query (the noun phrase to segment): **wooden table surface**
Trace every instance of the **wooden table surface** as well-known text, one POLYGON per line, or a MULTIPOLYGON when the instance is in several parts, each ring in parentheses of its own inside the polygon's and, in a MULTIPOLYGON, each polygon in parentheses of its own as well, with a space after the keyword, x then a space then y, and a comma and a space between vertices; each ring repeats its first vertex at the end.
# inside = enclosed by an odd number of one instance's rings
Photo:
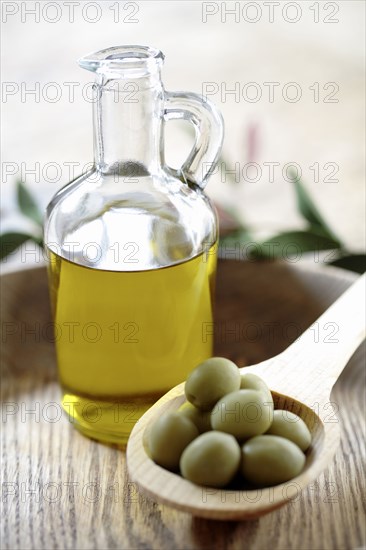
MULTIPOLYGON (((336 404, 342 428, 341 446, 329 468, 304 492, 285 507, 258 520, 247 522, 222 522, 200 519, 155 503, 139 494, 127 477, 124 451, 98 443, 81 436, 61 413, 54 350, 52 342, 45 269, 39 268, 2 276, 2 455, 2 519, 1 546, 5 549, 168 549, 322 549, 362 548, 365 543, 365 476, 362 466, 364 459, 365 397, 364 390, 363 345, 355 354, 333 390, 332 399, 336 404)), ((321 312, 352 280, 352 276, 340 272, 334 280, 328 274, 337 274, 337 270, 323 271, 315 285, 313 276, 277 263, 243 263, 226 261, 220 263, 218 274, 215 329, 216 335, 216 354, 231 357, 241 366, 262 360, 282 350, 318 317, 321 312)))

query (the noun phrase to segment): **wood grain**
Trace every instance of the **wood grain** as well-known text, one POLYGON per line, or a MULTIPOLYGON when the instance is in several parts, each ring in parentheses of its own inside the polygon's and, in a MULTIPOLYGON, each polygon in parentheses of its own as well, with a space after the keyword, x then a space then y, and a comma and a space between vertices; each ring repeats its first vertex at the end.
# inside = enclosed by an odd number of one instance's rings
MULTIPOLYGON (((81 436, 61 413, 51 332, 46 329, 50 323, 45 272, 43 268, 2 276, 2 403, 3 407, 1 459, 2 463, 2 547, 7 549, 92 548, 196 549, 201 548, 236 549, 322 549, 361 548, 365 543, 365 478, 363 470, 365 401, 363 360, 365 351, 360 348, 348 365, 333 391, 332 399, 339 407, 342 434, 340 447, 331 466, 293 503, 258 520, 250 522, 218 522, 197 518, 155 503, 137 493, 135 485, 126 477, 124 452, 115 447, 98 444, 81 436)), ((283 264, 220 262, 218 277, 215 327, 216 337, 216 353, 234 358, 242 366, 263 360, 287 347, 297 336, 296 331, 306 329, 354 278, 338 270, 319 270, 315 280, 312 271, 292 269, 283 264), (233 323, 243 328, 233 330, 233 323)))

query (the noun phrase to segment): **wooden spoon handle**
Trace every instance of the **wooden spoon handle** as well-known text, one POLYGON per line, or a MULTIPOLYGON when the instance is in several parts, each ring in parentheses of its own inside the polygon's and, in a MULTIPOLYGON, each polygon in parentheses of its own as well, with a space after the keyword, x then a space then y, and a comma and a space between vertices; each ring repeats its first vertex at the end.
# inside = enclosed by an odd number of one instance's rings
POLYGON ((254 372, 263 373, 272 390, 286 393, 311 405, 317 399, 327 399, 333 386, 352 355, 365 337, 365 275, 361 275, 351 287, 324 312, 312 326, 308 329, 288 348, 278 356, 259 365, 254 372))

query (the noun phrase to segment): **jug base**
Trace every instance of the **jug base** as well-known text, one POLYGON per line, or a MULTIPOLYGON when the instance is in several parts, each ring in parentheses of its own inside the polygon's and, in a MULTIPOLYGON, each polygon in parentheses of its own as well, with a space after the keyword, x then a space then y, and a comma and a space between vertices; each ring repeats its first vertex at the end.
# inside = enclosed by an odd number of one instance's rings
POLYGON ((104 398, 80 395, 69 391, 64 391, 62 401, 62 406, 68 417, 71 424, 80 432, 87 437, 106 443, 116 444, 120 446, 126 446, 130 434, 135 424, 144 413, 161 397, 162 393, 155 395, 148 395, 145 399, 141 398, 137 400, 132 401, 123 396, 118 396, 110 398, 104 398))

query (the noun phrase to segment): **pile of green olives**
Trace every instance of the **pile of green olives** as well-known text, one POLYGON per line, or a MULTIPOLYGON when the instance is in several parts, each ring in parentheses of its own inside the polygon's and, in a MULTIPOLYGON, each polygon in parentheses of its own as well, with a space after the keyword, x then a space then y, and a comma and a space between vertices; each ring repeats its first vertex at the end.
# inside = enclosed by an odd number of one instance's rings
POLYGON ((185 393, 187 400, 176 412, 170 412, 163 415, 152 425, 148 435, 148 451, 151 457, 158 465, 175 472, 180 472, 183 477, 195 484, 220 488, 229 486, 235 480, 239 479, 257 487, 267 487, 286 482, 300 474, 305 464, 305 453, 311 443, 311 434, 304 421, 298 415, 286 410, 275 410, 271 392, 263 380, 254 374, 241 374, 236 364, 226 358, 214 357, 199 364, 190 374, 185 384, 185 393))

